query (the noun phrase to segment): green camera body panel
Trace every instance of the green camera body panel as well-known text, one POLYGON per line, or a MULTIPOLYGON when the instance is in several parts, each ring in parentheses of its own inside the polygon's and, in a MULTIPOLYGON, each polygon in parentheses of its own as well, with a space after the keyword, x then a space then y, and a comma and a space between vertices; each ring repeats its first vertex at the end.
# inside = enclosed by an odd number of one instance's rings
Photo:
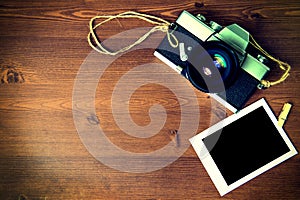
POLYGON ((258 80, 262 80, 264 76, 268 73, 270 69, 265 65, 257 59, 252 56, 246 52, 246 50, 249 44, 249 32, 248 32, 237 24, 234 24, 224 27, 221 26, 215 22, 211 21, 209 25, 205 23, 206 19, 201 14, 196 17, 186 11, 183 11, 176 21, 180 25, 187 30, 204 42, 209 41, 222 41, 227 44, 235 50, 240 61, 240 65, 242 69, 243 69, 258 80), (189 21, 189 23, 186 22, 189 21))

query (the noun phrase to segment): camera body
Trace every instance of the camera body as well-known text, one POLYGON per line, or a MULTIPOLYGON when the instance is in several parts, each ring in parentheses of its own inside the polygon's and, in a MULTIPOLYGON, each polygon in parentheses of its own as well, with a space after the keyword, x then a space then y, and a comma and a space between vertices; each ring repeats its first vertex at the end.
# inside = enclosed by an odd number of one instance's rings
POLYGON ((198 89, 209 94, 218 101, 234 112, 240 110, 255 91, 260 85, 261 80, 267 75, 270 70, 265 64, 267 60, 259 54, 255 56, 249 53, 247 48, 250 43, 250 38, 249 33, 238 25, 234 24, 224 27, 214 22, 207 23, 205 17, 201 15, 194 16, 187 11, 183 11, 175 22, 170 25, 169 32, 171 33, 165 37, 155 51, 154 55, 187 79, 198 89), (178 40, 179 45, 176 47, 170 46, 171 34, 178 40))

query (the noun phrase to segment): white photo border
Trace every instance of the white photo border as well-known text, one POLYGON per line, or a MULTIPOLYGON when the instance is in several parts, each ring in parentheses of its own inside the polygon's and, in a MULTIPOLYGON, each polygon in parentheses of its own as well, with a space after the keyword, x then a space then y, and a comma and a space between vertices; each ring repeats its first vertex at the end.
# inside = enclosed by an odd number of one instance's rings
POLYGON ((252 179, 288 159, 293 156, 297 154, 297 151, 290 140, 285 132, 282 127, 278 126, 278 122, 272 111, 264 98, 262 98, 245 108, 221 121, 209 128, 189 139, 196 153, 200 159, 203 165, 221 196, 222 196, 233 190, 252 179), (222 128, 228 125, 262 106, 266 112, 277 129, 283 139, 290 150, 286 153, 254 171, 233 183, 228 185, 225 180, 206 147, 202 140, 208 136, 222 130, 222 128))

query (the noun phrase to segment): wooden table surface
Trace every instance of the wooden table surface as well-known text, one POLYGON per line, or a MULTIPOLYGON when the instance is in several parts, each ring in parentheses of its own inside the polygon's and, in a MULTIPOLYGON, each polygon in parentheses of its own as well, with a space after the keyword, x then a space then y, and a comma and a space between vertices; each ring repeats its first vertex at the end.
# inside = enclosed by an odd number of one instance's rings
MULTIPOLYGON (((195 7, 195 2, 188 0, 176 1, 172 0, 132 1, 99 0, 39 1, 1 0, 0 5, 0 64, 1 68, 0 103, 0 199, 216 199, 221 198, 205 170, 191 146, 175 161, 164 167, 150 172, 136 173, 114 169, 95 159, 85 147, 78 134, 74 123, 72 104, 74 84, 80 68, 92 50, 87 42, 89 20, 96 15, 109 15, 131 10, 154 15, 174 22, 182 10, 187 10, 194 14, 201 13, 210 19, 225 25, 237 23, 250 32, 267 51, 292 65, 291 74, 286 81, 267 90, 255 92, 248 104, 264 96, 277 116, 285 102, 293 102, 293 107, 284 128, 295 146, 299 151, 300 143, 300 57, 299 53, 300 5, 298 0, 280 0, 276 1, 264 0, 248 1, 226 0, 222 1, 206 0, 202 8, 195 7)), ((109 140, 117 146, 129 152, 140 153, 148 153, 161 148, 172 140, 172 132, 178 129, 180 121, 180 106, 176 97, 168 88, 154 83, 142 86, 136 90, 130 98, 129 109, 132 120, 139 126, 145 126, 150 123, 149 108, 156 103, 165 107, 167 115, 166 123, 156 135, 149 138, 135 138, 123 132, 118 126, 112 114, 111 101, 114 88, 121 77, 136 66, 153 62, 162 63, 152 55, 155 48, 151 47, 130 52, 116 59, 105 71, 98 84, 95 97, 96 115, 88 117, 89 123, 101 126, 109 140)), ((261 175, 224 196, 223 199, 300 199, 300 160, 297 154, 292 158, 261 175)), ((194 90, 199 104, 200 117, 198 133, 222 118, 218 113, 218 106, 207 95, 195 90, 187 83, 177 90, 194 90)), ((131 19, 111 22, 103 27, 100 38, 104 40, 119 32, 149 25, 138 20, 131 19)), ((269 78, 274 80, 280 76, 281 70, 275 67, 271 71, 269 78)), ((155 34, 151 37, 162 38, 163 34, 155 34)), ((175 75, 169 80, 174 81, 181 77, 175 75)))

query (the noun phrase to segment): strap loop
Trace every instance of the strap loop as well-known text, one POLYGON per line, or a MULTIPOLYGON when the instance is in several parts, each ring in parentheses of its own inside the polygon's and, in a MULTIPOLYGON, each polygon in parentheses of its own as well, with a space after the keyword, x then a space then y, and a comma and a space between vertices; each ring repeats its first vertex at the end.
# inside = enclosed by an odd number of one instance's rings
POLYGON ((272 56, 261 47, 256 41, 253 37, 254 36, 250 35, 252 42, 250 42, 250 44, 261 52, 271 60, 277 63, 280 69, 284 71, 283 75, 277 80, 275 81, 261 80, 261 87, 259 88, 265 89, 277 84, 281 83, 286 80, 286 79, 289 75, 290 69, 291 71, 291 66, 287 63, 283 62, 278 59, 277 59, 272 56))
POLYGON ((129 50, 135 46, 141 43, 146 39, 153 33, 157 31, 161 31, 166 33, 169 41, 170 45, 175 48, 178 46, 178 41, 174 34, 173 34, 168 31, 170 23, 167 21, 161 18, 150 15, 140 13, 132 11, 128 11, 117 15, 106 15, 108 16, 103 15, 93 17, 90 21, 89 25, 90 31, 87 38, 88 40, 89 45, 96 51, 103 54, 114 55, 125 52, 129 50), (97 28, 107 22, 118 18, 136 18, 142 20, 143 20, 152 24, 155 25, 155 26, 142 36, 138 39, 132 44, 125 47, 116 51, 110 51, 104 47, 98 39, 95 32, 97 28), (105 19, 94 26, 93 25, 95 20, 97 20, 98 19, 105 19), (96 45, 92 44, 94 42, 96 45))

